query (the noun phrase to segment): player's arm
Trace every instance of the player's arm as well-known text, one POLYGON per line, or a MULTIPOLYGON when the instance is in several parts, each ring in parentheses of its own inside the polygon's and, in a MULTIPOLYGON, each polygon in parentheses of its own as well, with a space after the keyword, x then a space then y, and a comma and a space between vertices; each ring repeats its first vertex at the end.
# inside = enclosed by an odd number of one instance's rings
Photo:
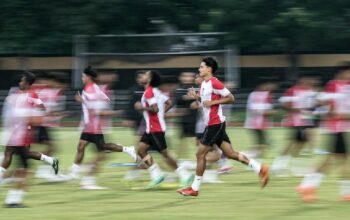
POLYGON ((212 101, 207 100, 203 102, 203 106, 205 107, 209 107, 214 105, 225 104, 233 104, 235 100, 234 96, 231 93, 226 96, 221 98, 222 99, 214 100, 210 100, 212 101))
POLYGON ((204 107, 209 107, 214 105, 227 104, 233 104, 235 100, 235 98, 231 92, 225 87, 224 86, 221 82, 217 80, 213 80, 212 82, 214 95, 215 94, 217 94, 221 96, 221 98, 217 100, 207 100, 202 103, 204 107))
POLYGON ((143 107, 140 101, 139 101, 135 103, 134 106, 135 110, 140 111, 147 111, 153 113, 158 113, 159 109, 157 104, 155 103, 148 107, 143 107))
POLYGON ((171 100, 169 98, 167 101, 166 99, 165 106, 165 113, 169 111, 173 106, 173 104, 171 100))

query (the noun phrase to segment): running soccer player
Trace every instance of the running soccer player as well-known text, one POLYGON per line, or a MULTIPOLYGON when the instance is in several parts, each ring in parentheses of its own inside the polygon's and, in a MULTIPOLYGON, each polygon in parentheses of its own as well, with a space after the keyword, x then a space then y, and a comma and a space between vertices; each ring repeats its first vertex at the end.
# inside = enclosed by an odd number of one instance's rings
POLYGON ((14 172, 17 180, 15 188, 9 190, 5 200, 6 207, 13 208, 18 208, 23 207, 22 201, 24 193, 28 171, 28 164, 27 159, 30 158, 39 159, 44 156, 45 156, 45 159, 50 159, 53 164, 54 162, 57 166, 55 170, 57 174, 58 168, 58 161, 50 157, 48 157, 37 152, 30 152, 29 149, 32 139, 31 130, 31 126, 37 124, 40 119, 41 118, 32 113, 37 109, 45 110, 43 103, 35 92, 30 89, 35 80, 35 75, 27 71, 22 77, 19 83, 19 91, 14 92, 7 100, 7 104, 11 109, 11 114, 8 114, 9 118, 7 130, 7 134, 8 138, 6 142, 6 146, 4 154, 4 158, 1 164, 0 171, 0 183, 6 171, 6 170, 11 164, 13 155, 17 155, 19 158, 21 163, 20 168, 14 172))
POLYGON ((206 128, 196 154, 197 162, 196 175, 191 187, 177 190, 177 192, 185 196, 198 196, 203 174, 206 168, 206 156, 216 143, 220 148, 227 158, 242 162, 244 164, 250 167, 259 174, 262 187, 265 187, 268 182, 268 169, 267 165, 262 165, 256 161, 248 158, 244 155, 237 151, 233 150, 228 136, 225 130, 225 118, 222 114, 222 104, 230 104, 234 102, 234 97, 224 85, 215 77, 213 75, 216 71, 218 67, 217 61, 211 57, 207 57, 202 59, 199 70, 200 75, 204 80, 201 85, 199 96, 193 89, 191 93, 196 100, 200 100, 202 106, 206 124, 206 128))
POLYGON ((110 101, 108 97, 95 82, 97 74, 91 67, 87 67, 82 74, 82 80, 85 85, 84 90, 80 96, 79 92, 76 96, 76 100, 82 103, 83 115, 83 130, 78 145, 75 161, 71 168, 71 172, 69 176, 73 178, 77 178, 79 173, 82 171, 81 166, 84 157, 85 149, 90 142, 96 145, 98 153, 87 175, 83 177, 80 184, 82 189, 92 190, 105 189, 105 188, 97 185, 94 175, 97 171, 97 168, 100 162, 105 159, 105 151, 120 152, 126 153, 135 161, 137 160, 137 156, 134 147, 125 147, 117 144, 109 143, 105 143, 102 126, 103 118, 102 116, 111 114, 111 111, 105 110, 106 102, 110 101))
POLYGON ((275 86, 272 82, 264 82, 259 85, 254 91, 249 94, 247 104, 247 111, 245 123, 245 128, 250 129, 256 137, 256 148, 251 151, 246 155, 248 155, 254 158, 258 158, 262 156, 268 145, 266 135, 266 131, 272 124, 269 117, 273 112, 273 107, 271 93, 274 90, 275 86))
POLYGON ((286 123, 286 125, 293 130, 292 139, 287 147, 283 151, 280 156, 276 157, 273 162, 271 166, 271 171, 276 174, 281 175, 285 175, 287 172, 289 163, 292 157, 298 155, 301 150, 308 144, 310 140, 309 135, 309 130, 313 125, 313 110, 316 105, 316 92, 313 86, 314 81, 313 76, 307 75, 302 75, 298 80, 296 84, 288 89, 285 93, 279 100, 283 106, 288 112, 286 123))
POLYGON ((326 159, 311 173, 305 176, 301 183, 298 187, 297 190, 301 195, 303 202, 314 202, 317 198, 317 191, 324 177, 329 170, 333 159, 338 159, 337 164, 341 169, 341 181, 339 181, 340 189, 340 196, 342 201, 350 201, 350 175, 347 161, 348 159, 348 145, 346 139, 347 134, 350 128, 349 124, 350 108, 349 98, 350 94, 350 62, 345 62, 340 65, 340 71, 336 74, 335 78, 327 83, 324 91, 319 98, 321 103, 328 107, 329 110, 324 122, 326 130, 330 134, 331 142, 330 146, 332 147, 331 151, 333 154, 328 155, 326 159))
POLYGON ((178 175, 182 186, 188 185, 194 177, 187 170, 181 167, 178 167, 176 160, 172 157, 170 155, 167 150, 167 144, 165 138, 165 133, 166 127, 164 115, 172 106, 170 99, 157 88, 161 82, 160 76, 158 72, 152 70, 145 73, 145 81, 146 79, 145 91, 140 102, 135 103, 135 109, 143 112, 144 117, 146 124, 146 131, 141 138, 139 143, 138 154, 142 159, 143 164, 147 167, 151 177, 151 181, 146 188, 153 188, 160 184, 164 179, 165 177, 163 172, 148 152, 150 150, 156 150, 162 155, 166 162, 178 175))

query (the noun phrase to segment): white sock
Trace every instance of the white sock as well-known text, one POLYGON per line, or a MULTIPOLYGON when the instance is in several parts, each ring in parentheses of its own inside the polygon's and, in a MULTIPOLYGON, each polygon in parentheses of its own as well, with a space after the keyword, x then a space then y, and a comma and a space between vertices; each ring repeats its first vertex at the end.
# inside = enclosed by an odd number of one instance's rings
POLYGON ((319 187, 324 176, 324 174, 320 173, 312 173, 307 175, 306 175, 303 180, 300 186, 303 187, 313 187, 317 188, 319 187))
POLYGON ((153 165, 148 168, 148 170, 150 174, 152 180, 154 180, 158 178, 162 175, 163 175, 163 173, 159 166, 157 165, 159 164, 154 163, 153 165))
POLYGON ((343 196, 349 196, 350 194, 350 180, 341 180, 343 181, 339 181, 340 189, 340 195, 343 196))
POLYGON ((271 170, 278 170, 287 168, 290 160, 291 158, 291 156, 287 155, 283 155, 285 156, 280 156, 276 158, 275 159, 272 164, 271 166, 271 170))
POLYGON ((195 175, 194 182, 193 180, 192 186, 191 186, 194 191, 199 191, 201 183, 202 177, 203 176, 199 176, 195 175))
POLYGON ((181 181, 184 181, 188 179, 191 175, 186 169, 182 167, 178 167, 175 171, 176 175, 177 174, 181 181))
POLYGON ((53 158, 43 154, 41 154, 41 156, 40 160, 44 161, 51 165, 52 165, 54 161, 53 158))
POLYGON ((74 176, 79 174, 81 170, 81 169, 80 165, 76 164, 74 164, 71 166, 70 173, 70 174, 74 176))
POLYGON ((123 145, 123 152, 126 153, 134 159, 138 158, 137 157, 135 150, 135 148, 133 147, 124 147, 123 145))
POLYGON ((0 166, 0 183, 3 177, 3 175, 6 171, 6 169, 0 166))
POLYGON ((258 162, 252 159, 250 159, 248 166, 253 169, 256 173, 260 173, 261 168, 261 164, 258 162))
POLYGON ((24 194, 24 191, 23 190, 11 189, 10 189, 7 194, 6 198, 5 199, 5 204, 20 204, 22 203, 22 199, 24 194))

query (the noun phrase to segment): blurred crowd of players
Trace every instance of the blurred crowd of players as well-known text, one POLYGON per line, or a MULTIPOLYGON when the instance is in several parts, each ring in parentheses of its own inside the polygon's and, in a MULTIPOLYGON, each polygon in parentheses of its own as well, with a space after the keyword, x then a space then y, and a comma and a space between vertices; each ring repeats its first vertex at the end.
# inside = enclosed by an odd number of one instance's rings
MULTIPOLYGON (((198 73, 184 72, 179 75, 179 84, 174 87, 161 83, 160 74, 155 71, 144 70, 136 73, 136 84, 129 89, 129 103, 126 111, 113 110, 115 95, 112 88, 118 77, 112 74, 99 74, 89 66, 82 74, 85 90, 76 94, 75 100, 82 104, 81 136, 77 145, 77 154, 67 174, 59 173, 59 159, 55 157, 55 141, 51 135, 51 129, 61 126, 61 119, 70 114, 65 109, 65 91, 68 87, 55 77, 37 78, 33 73, 25 72, 16 87, 11 88, 5 101, 2 114, 3 131, 2 142, 4 155, 0 167, 0 183, 14 182, 15 186, 8 191, 4 204, 9 207, 22 207, 22 200, 27 184, 28 169, 31 159, 41 161, 46 165, 39 166, 34 176, 52 182, 80 179, 80 187, 87 190, 105 189, 98 185, 95 178, 100 162, 106 158, 106 152, 117 152, 126 153, 137 166, 127 174, 126 178, 133 179, 141 169, 148 169, 151 182, 145 188, 150 189, 162 182, 165 178, 162 170, 147 152, 151 150, 158 151, 177 175, 183 189, 199 176, 192 174, 189 167, 182 166, 179 159, 186 159, 191 146, 199 146, 208 125, 203 117, 202 103, 192 96, 190 91, 199 91, 204 78, 198 73), (135 147, 105 142, 103 134, 108 134, 107 130, 113 126, 112 119, 116 115, 125 119, 123 125, 134 128, 135 134, 135 147), (180 131, 180 140, 175 149, 178 160, 167 152, 165 137, 157 134, 165 131, 162 123, 163 118, 177 123, 180 131), (97 149, 96 157, 89 165, 83 166, 84 152, 89 143, 95 144, 97 149), (16 169, 9 170, 13 155, 18 156, 20 163, 16 169), (37 152, 30 146, 38 143, 46 146, 45 151, 37 152), (157 113, 161 112, 165 114, 154 119, 146 112, 157 113), (152 102, 156 103, 157 109, 152 108, 152 102), (159 120, 149 124, 148 120, 159 120), (160 126, 155 129, 152 123, 160 126), (147 91, 150 86, 153 90, 147 91)), ((317 75, 301 75, 293 86, 289 88, 278 98, 274 93, 279 86, 276 82, 266 81, 259 84, 248 96, 244 128, 249 129, 256 143, 249 151, 238 154, 237 158, 228 158, 219 146, 214 147, 204 156, 208 164, 218 163, 218 173, 228 173, 233 168, 227 159, 234 159, 259 170, 263 165, 252 160, 262 161, 270 143, 267 130, 277 125, 290 128, 289 145, 284 147, 271 163, 270 171, 277 176, 291 174, 289 162, 306 149, 314 153, 326 154, 326 158, 321 164, 304 173, 304 178, 297 189, 305 203, 315 201, 317 189, 330 168, 333 158, 337 159, 336 165, 341 168, 340 183, 340 195, 343 200, 350 201, 350 175, 347 160, 348 149, 346 135, 350 127, 350 62, 345 62, 339 65, 339 70, 329 82, 322 86, 317 75), (312 148, 320 129, 330 136, 327 150, 312 148), (273 119, 283 108, 286 113, 281 122, 276 123, 273 119)), ((230 117, 233 104, 222 105, 223 116, 230 117)), ((184 195, 195 195, 199 190, 199 185, 197 190, 179 192, 184 195)), ((232 84, 226 84, 225 88, 229 89, 234 94, 232 84)))

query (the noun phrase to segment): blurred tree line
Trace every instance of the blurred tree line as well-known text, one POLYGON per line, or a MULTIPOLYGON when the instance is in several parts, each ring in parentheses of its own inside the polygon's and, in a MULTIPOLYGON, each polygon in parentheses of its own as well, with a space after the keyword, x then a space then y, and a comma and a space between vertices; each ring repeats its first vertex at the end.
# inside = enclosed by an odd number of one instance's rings
POLYGON ((72 54, 72 39, 74 35, 83 34, 89 35, 102 34, 144 33, 163 32, 198 32, 224 31, 229 33, 225 40, 227 44, 237 45, 242 53, 289 53, 293 63, 293 55, 302 52, 328 52, 341 53, 350 52, 350 1, 336 0, 221 0, 214 1, 210 0, 62 0, 58 1, 38 0, 1 0, 0 5, 1 10, 0 19, 0 53, 23 53, 72 54))

